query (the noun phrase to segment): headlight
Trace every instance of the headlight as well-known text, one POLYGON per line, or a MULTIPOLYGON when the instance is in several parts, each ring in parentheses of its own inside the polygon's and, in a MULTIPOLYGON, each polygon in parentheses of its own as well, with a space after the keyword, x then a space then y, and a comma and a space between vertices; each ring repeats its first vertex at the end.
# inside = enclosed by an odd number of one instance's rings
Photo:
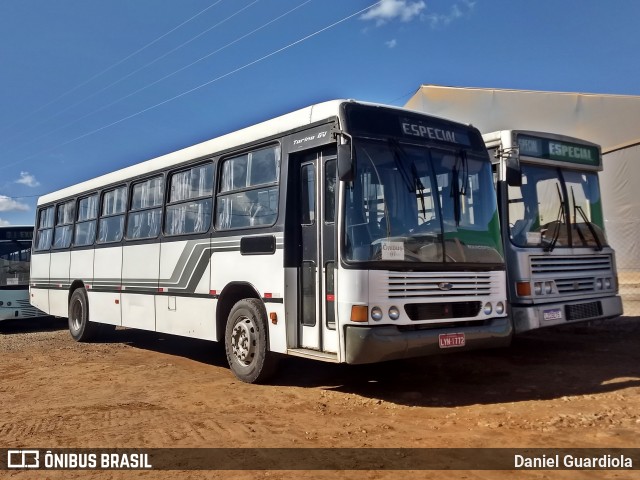
POLYGON ((489 315, 492 313, 493 309, 491 303, 487 302, 484 306, 483 311, 485 315, 489 315))
POLYGON ((597 280, 596 278, 596 289, 601 290, 603 286, 603 282, 602 279, 598 278, 597 280))
POLYGON ((383 318, 383 314, 381 309, 378 307, 376 306, 371 309, 371 318, 376 321, 378 321, 382 319, 383 318))
POLYGON ((610 278, 606 278, 604 281, 604 285, 606 289, 610 289, 612 285, 611 279, 610 278))
POLYGON ((535 295, 540 295, 542 292, 542 283, 538 282, 535 282, 534 285, 534 291, 535 295))
POLYGON ((496 314, 500 315, 503 314, 504 310, 504 305, 502 302, 498 302, 496 305, 496 314))
POLYGON ((545 293, 548 294, 552 293, 552 283, 550 282, 545 282, 544 287, 545 285, 545 293))
POLYGON ((399 310, 397 307, 393 306, 391 308, 390 306, 388 313, 389 317, 393 320, 397 320, 399 318, 400 314, 399 310))

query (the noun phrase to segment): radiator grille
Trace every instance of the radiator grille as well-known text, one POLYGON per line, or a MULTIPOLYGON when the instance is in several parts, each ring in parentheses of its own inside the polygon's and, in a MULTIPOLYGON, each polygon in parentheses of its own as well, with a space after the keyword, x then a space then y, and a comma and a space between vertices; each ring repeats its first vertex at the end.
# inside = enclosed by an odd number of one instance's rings
POLYGON ((530 262, 532 276, 541 275, 549 276, 553 275, 566 276, 579 276, 599 274, 606 274, 612 270, 611 259, 610 255, 600 255, 596 256, 561 256, 539 257, 531 257, 530 262))
POLYGON ((555 281, 559 294, 580 293, 586 293, 595 291, 594 276, 609 276, 613 274, 611 255, 598 255, 596 256, 567 256, 533 257, 530 260, 531 273, 534 281, 538 278, 546 280, 551 279, 555 281))
POLYGON ((417 297, 429 297, 436 298, 440 297, 485 296, 491 294, 491 277, 489 273, 463 273, 456 275, 449 274, 443 275, 425 274, 412 272, 390 273, 388 281, 388 299, 399 299, 417 297))

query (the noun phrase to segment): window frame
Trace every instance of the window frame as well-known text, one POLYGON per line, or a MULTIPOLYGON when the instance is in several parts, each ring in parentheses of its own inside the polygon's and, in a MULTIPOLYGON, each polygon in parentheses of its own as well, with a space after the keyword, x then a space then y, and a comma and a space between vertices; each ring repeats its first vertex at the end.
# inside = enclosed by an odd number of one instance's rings
POLYGON ((133 242, 157 239, 162 232, 163 222, 163 213, 166 198, 165 195, 166 180, 164 172, 158 172, 148 177, 131 180, 127 190, 129 196, 125 200, 125 215, 126 215, 122 239, 133 242), (155 235, 141 236, 129 236, 129 229, 132 218, 141 213, 154 211, 152 210, 158 210, 160 217, 157 224, 157 230, 155 235), (159 178, 161 190, 159 203, 144 207, 133 208, 134 198, 134 190, 136 186, 155 180, 159 178))
POLYGON ((34 252, 41 252, 50 250, 52 246, 53 235, 53 231, 55 226, 55 205, 50 205, 41 207, 38 210, 36 233, 33 244, 33 248, 34 252), (38 248, 39 241, 41 233, 46 231, 50 233, 47 247, 38 248), (53 213, 51 216, 51 224, 47 225, 41 226, 41 222, 43 214, 48 211, 52 211, 53 213))
POLYGON ((188 235, 199 235, 206 234, 212 229, 214 214, 214 199, 216 183, 216 162, 211 157, 205 161, 183 166, 180 168, 169 172, 166 177, 166 185, 164 209, 165 211, 162 232, 164 236, 173 238, 188 235), (169 210, 181 205, 185 205, 199 203, 205 204, 207 200, 210 200, 210 205, 209 222, 202 230, 184 231, 177 233, 171 233, 168 231, 169 225, 169 210), (173 201, 171 200, 172 180, 180 174, 200 167, 210 167, 212 176, 210 193, 192 197, 188 197, 173 201))
POLYGON ((98 230, 98 220, 100 217, 100 192, 94 192, 92 193, 78 196, 76 200, 76 207, 73 240, 71 246, 79 248, 92 246, 96 243, 98 230), (96 213, 95 217, 87 218, 79 221, 80 209, 80 203, 84 200, 91 198, 92 197, 96 197, 96 213), (93 222, 95 226, 95 230, 93 235, 93 239, 90 243, 78 244, 77 241, 78 237, 77 230, 79 225, 88 224, 93 222))
MULTIPOLYGON (((279 217, 282 167, 282 146, 279 142, 275 142, 232 153, 219 158, 218 162, 213 214, 213 226, 216 231, 224 232, 227 231, 236 231, 248 229, 272 228, 277 222, 279 217), (229 226, 221 226, 219 208, 222 199, 249 192, 256 192, 260 190, 265 190, 269 192, 275 187, 275 197, 276 197, 273 221, 269 223, 253 225, 229 226), (248 177, 250 180, 252 172, 249 167, 252 162, 247 161, 247 168, 245 172, 245 187, 233 188, 223 190, 222 183, 224 179, 223 170, 226 163, 234 159, 253 154, 260 151, 271 149, 275 154, 275 164, 276 168, 275 181, 246 186, 248 177)), ((257 202, 252 202, 252 204, 260 204, 257 202)))
POLYGON ((76 198, 63 201, 55 205, 55 209, 53 233, 51 241, 51 250, 62 250, 70 248, 74 240, 75 224, 75 219, 77 203, 76 198), (70 221, 68 222, 58 223, 58 215, 61 208, 65 208, 70 204, 72 209, 70 216, 70 221), (62 245, 56 246, 57 231, 61 230, 66 230, 70 230, 70 234, 68 240, 62 245))
POLYGON ((95 243, 99 245, 104 245, 118 243, 123 241, 126 228, 126 220, 128 200, 128 192, 127 183, 114 186, 103 189, 100 193, 100 201, 98 221, 98 228, 96 234, 96 239, 95 243), (104 219, 114 218, 119 216, 123 217, 123 230, 119 239, 108 241, 100 241, 100 236, 102 221, 104 219), (104 202, 105 196, 109 193, 119 189, 124 189, 125 195, 123 212, 121 212, 110 214, 104 214, 104 202))

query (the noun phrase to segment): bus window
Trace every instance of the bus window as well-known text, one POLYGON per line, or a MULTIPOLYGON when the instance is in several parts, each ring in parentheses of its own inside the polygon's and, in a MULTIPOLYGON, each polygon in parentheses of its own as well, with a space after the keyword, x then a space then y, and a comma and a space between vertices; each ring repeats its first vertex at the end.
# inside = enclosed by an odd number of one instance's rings
POLYGON ((171 176, 169 202, 166 213, 165 234, 170 235, 176 235, 205 232, 209 229, 211 223, 212 209, 213 177, 213 163, 197 166, 184 171, 178 172, 171 176))
POLYGON ((46 250, 50 248, 54 221, 54 207, 49 207, 44 209, 40 210, 39 215, 36 243, 35 250, 46 250))
POLYGON ((159 176, 144 181, 133 184, 131 207, 128 215, 127 228, 127 239, 136 239, 153 238, 157 237, 160 231, 162 206, 163 200, 163 177, 159 176))
POLYGON ((96 221, 98 210, 98 195, 94 193, 94 195, 80 199, 78 203, 77 221, 75 231, 75 235, 74 246, 85 246, 94 244, 96 233, 96 221))
POLYGON ((54 230, 53 248, 68 248, 71 243, 73 227, 75 201, 70 201, 57 206, 56 226, 54 230))
POLYGON ((217 228, 221 230, 274 224, 277 216, 278 188, 277 183, 279 172, 279 162, 280 156, 279 147, 273 146, 224 160, 222 164, 220 187, 217 204, 216 221, 217 228))
POLYGON ((107 243, 121 241, 124 229, 124 215, 126 208, 126 187, 123 186, 106 192, 103 194, 102 212, 99 224, 98 243, 107 243))

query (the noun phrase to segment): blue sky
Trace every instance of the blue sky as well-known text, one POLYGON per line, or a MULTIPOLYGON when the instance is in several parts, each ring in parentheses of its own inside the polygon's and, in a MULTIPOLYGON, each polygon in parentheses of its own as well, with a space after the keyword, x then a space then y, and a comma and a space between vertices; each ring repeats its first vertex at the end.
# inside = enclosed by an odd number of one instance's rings
POLYGON ((528 1, 450 0, 219 0, 1 0, 0 9, 0 224, 33 224, 36 196, 154 157, 317 102, 337 98, 352 98, 402 106, 421 84, 640 95, 640 35, 637 25, 640 3, 635 0, 546 0, 528 1))

